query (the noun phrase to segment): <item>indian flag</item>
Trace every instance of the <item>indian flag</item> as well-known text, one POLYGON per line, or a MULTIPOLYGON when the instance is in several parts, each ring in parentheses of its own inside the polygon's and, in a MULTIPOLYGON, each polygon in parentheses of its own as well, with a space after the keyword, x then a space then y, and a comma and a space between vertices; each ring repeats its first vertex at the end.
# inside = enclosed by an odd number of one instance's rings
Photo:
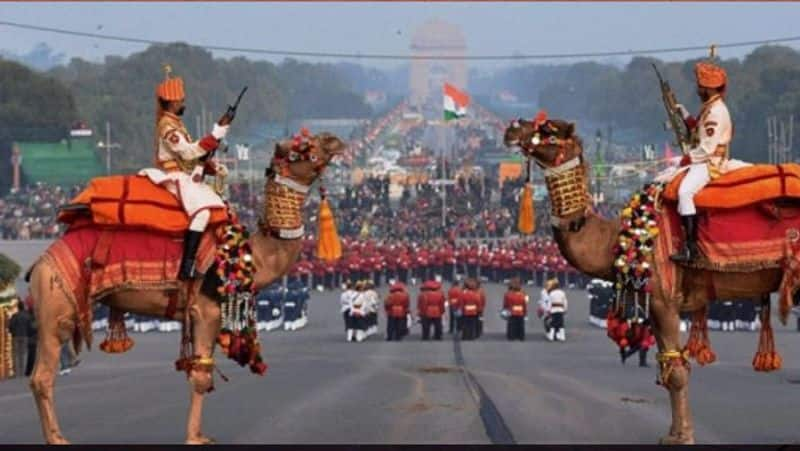
POLYGON ((443 89, 444 99, 444 120, 446 121, 463 117, 466 115, 466 108, 469 103, 469 96, 446 82, 443 89))

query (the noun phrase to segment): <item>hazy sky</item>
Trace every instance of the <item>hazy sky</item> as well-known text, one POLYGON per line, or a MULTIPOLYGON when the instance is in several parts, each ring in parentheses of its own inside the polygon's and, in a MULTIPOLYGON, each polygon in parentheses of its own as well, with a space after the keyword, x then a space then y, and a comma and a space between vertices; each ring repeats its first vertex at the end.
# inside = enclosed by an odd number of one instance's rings
MULTIPOLYGON (((470 54, 565 53, 689 46, 776 38, 799 35, 800 3, 429 3, 423 2, 401 3, 125 3, 0 3, 0 21, 18 22, 88 32, 199 44, 309 51, 380 53, 406 53, 415 28, 430 18, 439 18, 461 26, 466 38, 470 54)), ((108 54, 127 54, 143 49, 146 45, 124 43, 22 30, 0 25, 0 49, 23 54, 39 42, 45 42, 58 51, 93 60, 108 54)), ((753 48, 722 49, 722 57, 742 56, 753 48)), ((704 56, 698 53, 660 55, 663 60, 704 56)), ((371 62, 367 64, 384 66, 398 63, 371 62)), ((218 52, 218 56, 233 56, 232 52, 218 52)))

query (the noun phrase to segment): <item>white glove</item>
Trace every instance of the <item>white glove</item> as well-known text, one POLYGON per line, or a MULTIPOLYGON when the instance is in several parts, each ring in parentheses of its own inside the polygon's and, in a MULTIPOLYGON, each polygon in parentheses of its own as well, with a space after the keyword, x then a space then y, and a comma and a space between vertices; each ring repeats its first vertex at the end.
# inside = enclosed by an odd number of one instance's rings
POLYGON ((222 126, 216 123, 213 126, 212 132, 211 133, 213 137, 219 141, 225 137, 228 131, 229 127, 229 125, 222 126))
POLYGON ((690 115, 689 111, 681 104, 676 104, 676 109, 680 112, 683 119, 686 120, 690 115))

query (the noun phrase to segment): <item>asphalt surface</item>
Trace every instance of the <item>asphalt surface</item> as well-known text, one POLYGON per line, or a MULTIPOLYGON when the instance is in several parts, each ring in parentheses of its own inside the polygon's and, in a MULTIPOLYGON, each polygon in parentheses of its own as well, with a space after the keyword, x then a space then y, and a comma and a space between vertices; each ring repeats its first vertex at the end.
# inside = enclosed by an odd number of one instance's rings
MULTIPOLYGON (((533 319, 527 323, 528 339, 524 342, 506 342, 503 322, 497 314, 503 287, 490 284, 484 336, 479 341, 455 343, 448 336, 442 342, 422 342, 418 325, 403 342, 387 342, 378 334, 362 343, 345 343, 337 293, 314 293, 310 302, 310 323, 300 331, 262 333, 264 356, 270 367, 266 377, 255 376, 224 359, 220 369, 232 380, 226 383, 217 378, 217 390, 206 400, 204 431, 222 443, 339 444, 624 443, 652 444, 669 429, 670 413, 666 391, 656 385, 653 355, 649 356, 651 368, 638 368, 636 355, 623 367, 605 331, 588 324, 588 302, 583 291, 569 289, 570 309, 567 318, 567 343, 550 343, 544 339, 540 322, 533 319)), ((184 437, 189 390, 184 375, 172 370, 179 346, 179 334, 132 334, 137 345, 126 355, 112 356, 96 350, 82 354, 82 364, 69 375, 57 379, 56 400, 64 436, 77 443, 181 443, 184 437)), ((749 365, 758 342, 758 333, 711 331, 711 340, 719 361, 708 367, 693 366, 690 390, 698 443, 800 443, 796 420, 800 388, 800 336, 792 325, 785 327, 775 322, 777 346, 785 361, 783 370, 769 374, 755 373, 749 365)), ((0 381, 0 444, 42 442, 36 409, 24 379, 0 381)), ((0 242, 0 250, 27 266, 44 246, 43 242, 0 242)), ((528 293, 535 297, 538 290, 528 286, 528 293)))

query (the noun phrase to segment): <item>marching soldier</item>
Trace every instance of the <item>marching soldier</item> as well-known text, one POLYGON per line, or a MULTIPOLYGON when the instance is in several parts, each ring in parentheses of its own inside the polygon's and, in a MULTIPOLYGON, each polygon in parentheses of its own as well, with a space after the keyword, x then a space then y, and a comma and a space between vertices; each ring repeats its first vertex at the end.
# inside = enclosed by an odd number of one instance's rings
POLYGON ((198 141, 192 140, 181 118, 185 110, 184 102, 185 97, 183 80, 179 77, 171 77, 168 68, 166 80, 157 86, 156 92, 157 114, 156 118, 155 163, 156 167, 144 169, 139 173, 147 176, 156 184, 163 185, 179 199, 191 221, 183 243, 183 254, 178 275, 179 280, 186 280, 194 277, 195 256, 203 233, 211 217, 210 208, 226 208, 219 195, 208 185, 203 182, 204 175, 219 175, 223 177, 227 175, 227 168, 221 164, 209 159, 227 133, 235 113, 231 110, 222 115, 213 126, 212 132, 198 141))
POLYGON ((465 279, 464 287, 459 298, 462 305, 462 309, 463 315, 461 319, 462 339, 467 340, 474 340, 480 335, 479 324, 479 318, 483 311, 485 304, 485 297, 477 280, 472 278, 465 279))
POLYGON ((340 297, 341 310, 344 321, 346 333, 346 341, 351 341, 355 333, 355 328, 350 313, 353 301, 357 293, 354 289, 354 284, 349 281, 345 282, 346 287, 340 297))
POLYGON ((387 341, 400 341, 404 336, 403 331, 405 328, 406 319, 410 309, 410 299, 405 284, 398 282, 392 285, 384 305, 387 318, 387 341))
POLYGON ((351 304, 350 313, 350 318, 352 326, 352 334, 348 333, 348 341, 362 342, 367 336, 367 328, 368 300, 365 294, 365 286, 363 281, 358 281, 355 285, 356 292, 351 304))
POLYGON ((527 313, 527 305, 529 301, 529 297, 523 292, 520 280, 519 278, 513 278, 509 285, 509 289, 504 296, 503 307, 508 313, 507 324, 507 338, 509 341, 514 340, 524 341, 525 337, 525 320, 527 313))
POLYGON ((461 289, 457 282, 453 282, 448 292, 447 297, 449 309, 449 333, 452 334, 460 330, 459 324, 459 319, 461 315, 461 303, 459 297, 461 293, 461 289))
POLYGON ((683 105, 677 105, 692 136, 692 147, 688 153, 690 161, 689 169, 679 188, 678 211, 681 217, 686 236, 682 248, 678 253, 671 256, 672 260, 678 262, 690 262, 697 256, 697 235, 696 212, 694 197, 705 185, 724 171, 729 155, 729 148, 733 133, 733 126, 729 112, 724 100, 727 82, 727 76, 724 69, 709 62, 700 62, 695 65, 695 73, 697 81, 697 93, 703 103, 697 118, 692 117, 683 105))
POLYGON ((434 280, 428 280, 422 286, 417 302, 418 315, 421 320, 422 326, 422 340, 429 340, 431 325, 434 329, 434 340, 442 340, 442 317, 444 313, 445 298, 442 292, 440 283, 434 280))
POLYGON ((284 303, 284 330, 296 330, 304 325, 304 313, 307 311, 306 304, 310 296, 309 295, 307 286, 301 280, 296 280, 289 283, 284 303))
POLYGON ((554 278, 547 282, 548 299, 550 320, 550 329, 548 333, 548 340, 552 340, 565 341, 564 316, 567 311, 568 304, 566 294, 560 288, 559 280, 554 278))
POLYGON ((257 310, 257 330, 269 330, 268 325, 274 321, 280 319, 282 315, 282 305, 283 293, 282 288, 278 282, 274 282, 260 291, 256 296, 257 310))
POLYGON ((372 280, 368 279, 364 281, 364 294, 366 305, 366 326, 367 324, 366 333, 368 337, 378 332, 378 322, 379 296, 375 290, 375 286, 372 280))

